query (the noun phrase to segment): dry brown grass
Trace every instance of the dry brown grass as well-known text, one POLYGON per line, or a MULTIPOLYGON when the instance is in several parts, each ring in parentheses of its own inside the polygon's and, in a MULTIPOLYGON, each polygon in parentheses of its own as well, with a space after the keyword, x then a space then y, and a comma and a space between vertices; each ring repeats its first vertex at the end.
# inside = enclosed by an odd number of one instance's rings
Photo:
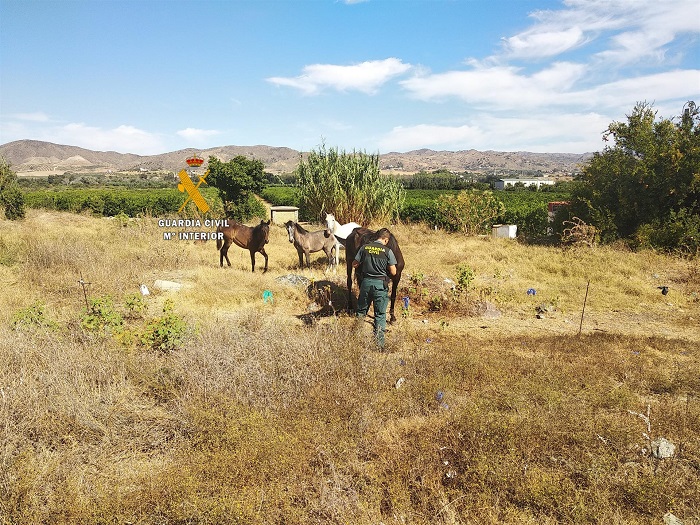
POLYGON ((162 231, 151 219, 120 228, 111 220, 31 211, 23 223, 0 222, 0 286, 0 332, 0 523, 345 523, 370 524, 563 523, 658 524, 669 510, 689 524, 700 517, 700 330, 700 281, 697 263, 646 252, 636 254, 608 248, 564 250, 485 238, 467 238, 407 225, 393 227, 408 263, 401 295, 411 295, 411 309, 390 329, 386 354, 371 346, 371 327, 344 314, 308 320, 309 308, 321 298, 277 279, 288 274, 305 275, 330 286, 335 299, 344 285, 344 272, 324 276, 322 256, 317 255, 313 273, 296 270, 296 253, 281 227, 271 229, 269 273, 250 273, 248 252, 231 249, 232 268, 220 269, 214 243, 163 242, 162 231), (135 333, 148 319, 159 316, 166 297, 174 299, 176 314, 190 326, 183 346, 172 352, 157 352, 109 332, 82 330, 80 320, 85 303, 78 281, 82 273, 91 297, 110 295, 123 313, 125 298, 145 282, 152 290, 145 318, 124 321, 135 333), (645 413, 650 410, 651 438, 664 437, 676 445, 675 457, 661 461, 650 456, 646 422, 633 413, 645 413), (455 280, 457 264, 469 264, 476 276, 466 298, 454 299, 444 278, 455 280), (493 302, 502 315, 494 319, 473 314, 474 300, 493 302), (154 279, 175 280, 189 286, 176 293, 154 290, 154 279), (44 324, 28 319, 28 306, 44 302, 44 324), (591 281, 581 336, 577 336, 586 284, 591 281), (442 295, 442 310, 429 311, 430 298, 442 295), (544 319, 535 317, 537 305, 551 305, 544 319), (275 303, 263 302, 263 291, 272 290, 275 303), (425 291, 411 289, 411 276, 425 291), (671 286, 666 297, 656 287, 671 286))

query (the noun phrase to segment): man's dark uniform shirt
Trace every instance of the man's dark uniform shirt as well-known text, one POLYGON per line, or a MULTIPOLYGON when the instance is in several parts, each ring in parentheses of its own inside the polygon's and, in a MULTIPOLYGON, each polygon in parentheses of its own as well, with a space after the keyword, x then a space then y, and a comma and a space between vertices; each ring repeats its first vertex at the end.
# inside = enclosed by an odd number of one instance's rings
POLYGON ((392 250, 378 241, 374 241, 363 246, 358 253, 356 258, 361 264, 362 279, 378 279, 382 280, 386 283, 390 279, 387 273, 387 266, 398 264, 396 258, 392 250))

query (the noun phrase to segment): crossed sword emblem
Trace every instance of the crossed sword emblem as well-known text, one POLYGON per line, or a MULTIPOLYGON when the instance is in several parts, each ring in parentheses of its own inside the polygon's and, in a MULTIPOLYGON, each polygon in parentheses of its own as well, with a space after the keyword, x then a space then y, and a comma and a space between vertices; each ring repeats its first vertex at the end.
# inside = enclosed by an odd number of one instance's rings
POLYGON ((206 177, 209 173, 209 169, 200 177, 196 187, 187 173, 184 169, 178 173, 181 183, 177 185, 180 192, 185 192, 189 195, 178 211, 179 214, 190 200, 192 200, 203 214, 211 209, 201 194, 198 189, 201 184, 206 182, 206 177))

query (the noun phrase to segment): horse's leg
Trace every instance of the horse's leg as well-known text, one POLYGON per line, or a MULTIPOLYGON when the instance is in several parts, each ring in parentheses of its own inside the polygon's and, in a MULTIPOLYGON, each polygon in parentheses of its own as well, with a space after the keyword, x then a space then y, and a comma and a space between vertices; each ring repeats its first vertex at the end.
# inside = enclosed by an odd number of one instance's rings
MULTIPOLYGON (((353 269, 351 263, 346 263, 347 271, 347 278, 348 300, 348 310, 350 313, 353 309, 353 303, 352 280, 352 275, 353 269)), ((347 258, 347 251, 346 256, 347 258)))
POLYGON ((326 273, 330 271, 333 266, 333 260, 334 262, 333 253, 333 246, 331 246, 327 248, 324 247, 324 252, 326 253, 328 260, 328 264, 326 269, 326 273))
POLYGON ((250 251, 249 249, 251 261, 252 271, 254 274, 255 262, 255 252, 252 248, 250 251))
POLYGON ((224 244, 221 249, 220 254, 220 266, 223 267, 223 262, 224 258, 225 258, 228 265, 230 268, 231 264, 227 254, 231 243, 225 240, 224 244))
POLYGON ((302 269, 303 269, 303 249, 300 247, 302 246, 296 246, 297 250, 299 263, 299 268, 302 269))
POLYGON ((394 314, 395 303, 400 275, 392 277, 392 288, 390 300, 390 323, 392 324, 396 321, 395 312, 394 314))
POLYGON ((306 265, 307 269, 310 269, 310 248, 309 250, 308 248, 304 250, 305 259, 306 261, 306 265))
POLYGON ((268 256, 263 246, 260 251, 264 257, 265 260, 265 264, 263 272, 264 273, 268 271, 268 256))

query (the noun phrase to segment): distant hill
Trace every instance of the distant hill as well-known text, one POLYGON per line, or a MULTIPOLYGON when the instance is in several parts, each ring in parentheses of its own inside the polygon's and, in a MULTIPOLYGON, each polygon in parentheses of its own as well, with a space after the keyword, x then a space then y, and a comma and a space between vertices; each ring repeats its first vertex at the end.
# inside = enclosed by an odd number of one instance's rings
MULTIPOLYGON (((225 162, 238 155, 260 160, 264 163, 266 171, 275 174, 291 173, 299 163, 301 152, 289 148, 260 145, 252 146, 223 146, 201 150, 191 148, 155 155, 145 156, 127 153, 93 151, 79 147, 32 140, 20 140, 1 145, 0 153, 11 165, 13 170, 21 175, 40 175, 70 173, 90 173, 154 171, 163 170, 176 172, 186 167, 185 158, 197 153, 205 159, 214 156, 225 162)), ((380 166, 383 172, 410 174, 420 171, 446 170, 458 172, 466 171, 484 173, 492 173, 502 176, 514 176, 521 172, 525 177, 536 173, 551 177, 566 177, 579 170, 580 165, 590 158, 591 154, 508 152, 467 150, 459 151, 434 151, 427 148, 403 153, 392 152, 380 155, 380 166)))

